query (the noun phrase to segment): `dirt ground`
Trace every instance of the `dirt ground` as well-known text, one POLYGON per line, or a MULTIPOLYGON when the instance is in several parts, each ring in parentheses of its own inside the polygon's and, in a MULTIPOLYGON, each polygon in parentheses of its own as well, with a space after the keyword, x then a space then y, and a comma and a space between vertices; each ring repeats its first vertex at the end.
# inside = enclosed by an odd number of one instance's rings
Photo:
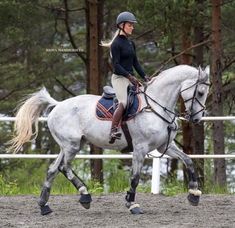
POLYGON ((41 217, 39 208, 37 205, 37 197, 33 196, 24 196, 0 197, 0 227, 19 227, 28 228, 41 227, 45 228, 86 227, 120 227, 124 228, 128 227, 152 227, 156 228, 161 227, 169 227, 173 228, 178 227, 225 227, 235 227, 235 195, 202 195, 200 204, 196 207, 189 205, 186 194, 180 195, 173 197, 168 197, 161 195, 157 195, 142 193, 137 194, 137 201, 145 212, 141 215, 132 215, 125 206, 124 195, 119 193, 99 196, 93 196, 92 206, 89 210, 84 209, 78 202, 79 197, 75 195, 67 195, 51 196, 49 203, 53 213, 41 217))

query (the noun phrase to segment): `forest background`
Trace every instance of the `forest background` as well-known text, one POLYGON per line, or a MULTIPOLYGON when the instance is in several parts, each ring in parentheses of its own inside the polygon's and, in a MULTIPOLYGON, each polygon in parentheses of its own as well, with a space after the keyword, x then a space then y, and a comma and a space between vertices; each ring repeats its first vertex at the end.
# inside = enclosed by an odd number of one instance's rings
MULTIPOLYGON (((197 66, 211 65, 211 80, 212 84, 207 102, 208 116, 234 115, 235 87, 235 65, 235 36, 234 23, 235 1, 229 0, 147 0, 143 1, 89 0, 36 0, 20 1, 0 0, 0 114, 4 116, 15 116, 15 109, 25 95, 32 93, 45 86, 53 97, 58 100, 62 100, 78 95, 88 93, 101 95, 103 85, 109 84, 112 71, 109 54, 109 50, 100 46, 101 40, 110 40, 116 29, 115 21, 118 14, 123 11, 130 11, 135 14, 138 21, 131 39, 136 43, 138 57, 145 71, 149 76, 156 75, 162 70, 181 64, 186 64, 197 66)), ((187 154, 229 154, 235 152, 234 122, 217 121, 215 122, 203 122, 195 126, 182 121, 180 133, 177 138, 177 142, 187 154)), ((0 194, 33 193, 39 193, 48 164, 52 161, 38 160, 16 160, 0 159, 0 194)), ((74 166, 77 173, 88 183, 93 191, 123 191, 128 185, 130 169, 130 161, 75 160, 74 166)), ((208 192, 217 189, 224 191, 234 192, 235 181, 234 160, 217 159, 213 160, 194 159, 201 188, 208 192)), ((48 131, 46 124, 41 123, 40 132, 35 142, 25 145, 21 153, 34 153, 51 154, 58 153, 59 149, 48 131)), ((182 164, 175 160, 163 160, 166 168, 162 175, 162 191, 169 189, 178 189, 186 178, 185 174, 179 181, 179 170, 182 170, 182 164)), ((0 154, 6 153, 6 143, 12 135, 13 124, 9 122, 0 122, 0 154)), ((54 191, 59 193, 66 192, 74 192, 68 182, 64 183, 63 177, 59 177, 55 184, 54 191)), ((143 172, 143 189, 149 191, 149 175, 151 171, 151 163, 146 162, 143 172)), ((112 151, 104 151, 92 145, 87 145, 82 152, 95 154, 106 153, 115 153, 112 151)), ((184 108, 182 102, 178 102, 178 109, 183 112, 184 108)))

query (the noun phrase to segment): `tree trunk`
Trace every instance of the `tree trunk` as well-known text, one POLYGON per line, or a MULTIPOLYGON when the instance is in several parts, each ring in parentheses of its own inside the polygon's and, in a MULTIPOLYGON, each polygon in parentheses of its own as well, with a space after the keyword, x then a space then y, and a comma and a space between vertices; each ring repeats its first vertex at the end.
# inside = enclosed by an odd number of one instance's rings
MULTIPOLYGON (((193 154, 204 154, 204 122, 192 126, 193 139, 192 142, 193 154)), ((203 34, 204 28, 204 21, 205 20, 199 19, 196 24, 194 28, 194 43, 196 44, 204 41, 204 32, 203 34)), ((198 182, 200 187, 203 188, 204 186, 204 159, 195 159, 195 164, 198 174, 198 182)), ((200 66, 198 65, 203 66, 203 45, 199 46, 194 49, 194 54, 195 58, 194 61, 195 65, 200 66)), ((204 9, 204 5, 203 7, 204 0, 196 0, 196 1, 198 12, 202 13, 204 9)))
MULTIPOLYGON (((223 108, 222 85, 222 64, 221 60, 222 56, 221 28, 221 6, 222 0, 212 0, 212 51, 212 62, 211 66, 212 82, 213 86, 212 87, 213 92, 212 95, 212 103, 213 101, 212 109, 213 115, 218 116, 223 116, 223 108)), ((224 130, 223 121, 214 121, 212 129, 213 131, 213 138, 214 154, 224 154, 224 130)), ((225 159, 214 159, 214 175, 215 183, 222 187, 226 187, 226 170, 225 159)))
MULTIPOLYGON (((86 0, 86 14, 87 20, 86 18, 87 24, 87 60, 88 58, 87 67, 87 93, 94 94, 98 95, 101 94, 102 82, 102 66, 104 65, 102 61, 102 49, 99 44, 102 36, 102 28, 103 0, 86 0)), ((103 181, 103 165, 102 160, 91 160, 91 178, 102 183, 103 181)), ((92 145, 90 147, 90 154, 102 154, 102 149, 92 145)))
MULTIPOLYGON (((183 145, 183 151, 187 154, 192 154, 192 128, 190 123, 188 122, 183 121, 182 123, 183 145)), ((182 50, 185 50, 191 46, 191 39, 190 41, 191 33, 191 23, 187 23, 182 26, 182 38, 181 36, 182 42, 182 50)), ((185 52, 181 57, 181 64, 186 64, 190 65, 192 63, 191 56, 190 52, 185 52)), ((181 98, 180 102, 181 106, 181 113, 183 113, 185 112, 185 108, 183 100, 181 98)), ((185 167, 184 168, 184 176, 185 184, 189 183, 188 182, 188 179, 186 174, 185 167)), ((190 16, 185 13, 187 18, 190 16)), ((185 8, 185 12, 188 12, 187 8, 186 10, 185 8)))

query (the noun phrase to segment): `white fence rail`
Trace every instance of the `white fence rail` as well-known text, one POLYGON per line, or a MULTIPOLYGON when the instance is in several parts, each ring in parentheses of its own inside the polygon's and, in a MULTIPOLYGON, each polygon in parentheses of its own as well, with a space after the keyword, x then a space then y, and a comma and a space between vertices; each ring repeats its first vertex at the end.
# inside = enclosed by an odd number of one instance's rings
MULTIPOLYGON (((152 171, 152 175, 151 192, 154 194, 158 194, 160 191, 160 160, 161 159, 157 158, 146 157, 146 158, 153 159, 152 171)), ((0 159, 20 159, 24 158, 25 159, 52 159, 57 157, 59 155, 55 154, 0 154, 0 159)), ((76 157, 74 158, 81 159, 132 159, 132 154, 103 154, 101 155, 76 155, 76 157)), ((226 158, 228 159, 235 158, 235 154, 223 155, 225 154, 221 155, 189 155, 192 159, 197 158, 209 158, 213 159, 226 158)), ((202 120, 205 121, 214 121, 222 120, 220 121, 227 120, 235 120, 235 116, 229 116, 225 117, 221 116, 222 117, 203 117, 202 120)), ((15 117, 0 117, 0 121, 15 121, 15 117)), ((151 152, 151 154, 155 156, 161 156, 159 155, 161 154, 156 151, 151 152)), ((38 119, 40 120, 38 121, 45 121, 48 119, 43 117, 42 117, 38 119)), ((169 158, 170 157, 166 155, 162 156, 165 158, 169 158)), ((179 119, 184 120, 186 120, 182 117, 179 117, 179 119)))
MULTIPOLYGON (((202 121, 210 121, 225 120, 235 120, 235 116, 213 116, 209 117, 209 116, 207 117, 202 117, 202 121)), ((0 121, 15 121, 15 117, 10 117, 0 116, 0 121)), ((47 121, 47 117, 41 117, 40 116, 39 121, 47 121)), ((187 120, 183 117, 179 117, 180 120, 187 120)))
MULTIPOLYGON (((13 158, 20 159, 53 159, 57 157, 59 155, 57 154, 0 154, 0 158, 3 159, 15 159, 13 158)), ((132 159, 132 154, 97 154, 89 155, 86 154, 82 155, 76 155, 75 158, 78 159, 132 159)), ((235 154, 231 154, 227 155, 189 155, 192 159, 205 158, 217 159, 224 158, 235 158, 235 154)), ((161 158, 170 158, 169 156, 165 155, 161 158)), ((146 159, 156 159, 151 157, 150 157, 146 156, 146 159)), ((160 152, 159 154, 158 151, 156 156, 160 156, 160 152)))

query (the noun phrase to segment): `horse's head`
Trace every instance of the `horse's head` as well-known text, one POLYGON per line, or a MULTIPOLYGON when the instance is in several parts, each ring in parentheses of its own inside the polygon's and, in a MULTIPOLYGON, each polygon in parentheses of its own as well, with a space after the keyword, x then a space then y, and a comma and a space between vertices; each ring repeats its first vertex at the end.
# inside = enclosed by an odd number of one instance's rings
POLYGON ((210 82, 209 81, 209 66, 206 67, 203 71, 200 66, 199 68, 197 77, 193 79, 189 79, 185 80, 182 84, 181 91, 181 95, 184 101, 186 112, 185 118, 189 121, 193 122, 194 123, 198 123, 201 119, 203 116, 205 112, 205 104, 207 96, 208 95, 210 82))

